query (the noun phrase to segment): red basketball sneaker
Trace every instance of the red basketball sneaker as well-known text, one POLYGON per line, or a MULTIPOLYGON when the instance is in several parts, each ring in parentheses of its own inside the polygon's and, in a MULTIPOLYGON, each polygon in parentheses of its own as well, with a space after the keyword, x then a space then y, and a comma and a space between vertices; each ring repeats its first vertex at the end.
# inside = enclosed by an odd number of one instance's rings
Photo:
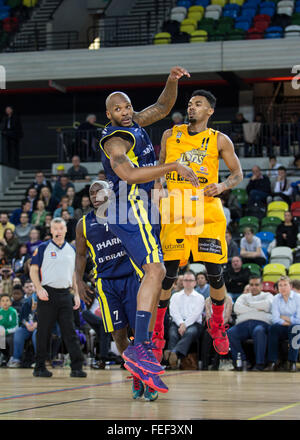
POLYGON ((211 318, 207 320, 207 325, 208 329, 207 330, 213 340, 213 345, 216 352, 221 355, 225 355, 228 353, 229 349, 229 342, 228 337, 226 331, 228 327, 228 325, 224 325, 224 322, 216 322, 211 316, 211 318))

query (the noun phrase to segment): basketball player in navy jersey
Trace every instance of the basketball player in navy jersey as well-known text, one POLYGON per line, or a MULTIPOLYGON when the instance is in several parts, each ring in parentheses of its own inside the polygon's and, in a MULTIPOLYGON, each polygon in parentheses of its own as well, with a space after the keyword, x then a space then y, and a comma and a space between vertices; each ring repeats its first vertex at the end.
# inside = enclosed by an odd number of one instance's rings
POLYGON ((184 178, 190 181, 195 187, 199 186, 198 178, 191 168, 176 162, 155 166, 155 156, 153 147, 146 131, 142 128, 164 118, 171 110, 177 98, 178 80, 185 75, 190 77, 189 73, 181 67, 173 67, 169 75, 164 89, 156 103, 140 112, 135 112, 128 96, 121 92, 115 92, 109 95, 106 101, 106 113, 110 122, 103 131, 100 142, 102 162, 106 176, 115 195, 116 203, 109 205, 107 221, 109 228, 121 241, 128 255, 141 270, 145 273, 138 293, 134 345, 130 345, 123 353, 126 368, 134 375, 143 381, 145 375, 151 377, 164 373, 164 371, 152 352, 153 346, 150 342, 154 326, 156 309, 159 299, 162 283, 166 273, 159 239, 159 224, 150 224, 150 212, 153 208, 150 197, 146 200, 144 196, 149 194, 154 185, 154 180, 169 172, 176 171, 184 178))
MULTIPOLYGON (((84 216, 78 221, 76 229, 76 255, 75 268, 78 292, 81 298, 88 304, 92 301, 86 291, 87 287, 83 281, 83 276, 86 265, 86 255, 88 250, 94 264, 94 276, 96 283, 98 299, 102 315, 105 332, 111 332, 121 355, 128 345, 128 324, 134 331, 136 308, 136 299, 140 284, 139 278, 144 274, 135 270, 126 253, 121 241, 111 233, 105 221, 97 216, 97 209, 106 202, 105 191, 108 187, 107 181, 96 181, 90 186, 89 193, 94 210, 84 216)), ((167 392, 164 386, 162 391, 159 377, 154 377, 154 383, 146 377, 145 385, 134 376, 132 387, 133 399, 140 399, 143 395, 145 400, 152 401, 157 399, 159 391, 167 392)))

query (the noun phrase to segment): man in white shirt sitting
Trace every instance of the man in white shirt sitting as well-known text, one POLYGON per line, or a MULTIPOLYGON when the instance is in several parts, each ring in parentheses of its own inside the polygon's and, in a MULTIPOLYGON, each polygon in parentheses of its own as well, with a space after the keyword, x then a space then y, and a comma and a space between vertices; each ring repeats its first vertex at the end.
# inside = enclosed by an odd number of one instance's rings
POLYGON ((262 292, 262 281, 260 277, 252 275, 249 281, 250 289, 251 293, 244 293, 238 297, 234 306, 234 311, 237 316, 236 324, 228 330, 228 336, 230 344, 233 362, 236 365, 237 356, 240 352, 243 366, 243 370, 247 370, 247 362, 246 355, 242 346, 242 342, 248 339, 253 339, 254 343, 254 348, 256 363, 252 370, 257 371, 263 371, 265 364, 265 356, 267 344, 268 330, 272 321, 272 307, 273 295, 268 292, 262 292))
POLYGON ((169 339, 168 350, 166 350, 165 357, 169 362, 170 367, 173 369, 177 369, 178 359, 186 357, 193 342, 197 340, 200 336, 202 325, 202 314, 204 309, 205 303, 204 297, 195 290, 196 282, 195 273, 187 271, 183 277, 183 290, 175 293, 171 296, 169 311, 172 319, 169 330, 169 339))

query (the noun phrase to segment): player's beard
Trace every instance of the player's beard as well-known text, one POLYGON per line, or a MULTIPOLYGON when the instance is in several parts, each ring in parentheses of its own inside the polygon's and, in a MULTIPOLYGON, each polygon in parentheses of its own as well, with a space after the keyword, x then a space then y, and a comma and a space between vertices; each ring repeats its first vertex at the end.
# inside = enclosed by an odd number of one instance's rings
POLYGON ((195 123, 198 121, 194 118, 196 117, 191 117, 193 116, 189 117, 188 118, 189 123, 195 123))

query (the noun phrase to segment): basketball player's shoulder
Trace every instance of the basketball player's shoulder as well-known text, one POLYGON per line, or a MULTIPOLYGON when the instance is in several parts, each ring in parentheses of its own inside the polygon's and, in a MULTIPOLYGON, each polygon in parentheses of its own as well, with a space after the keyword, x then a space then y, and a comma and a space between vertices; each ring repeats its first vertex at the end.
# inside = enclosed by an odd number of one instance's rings
POLYGON ((232 142, 229 136, 222 132, 216 130, 217 139, 218 143, 218 146, 227 146, 225 145, 231 144, 232 146, 232 142))

